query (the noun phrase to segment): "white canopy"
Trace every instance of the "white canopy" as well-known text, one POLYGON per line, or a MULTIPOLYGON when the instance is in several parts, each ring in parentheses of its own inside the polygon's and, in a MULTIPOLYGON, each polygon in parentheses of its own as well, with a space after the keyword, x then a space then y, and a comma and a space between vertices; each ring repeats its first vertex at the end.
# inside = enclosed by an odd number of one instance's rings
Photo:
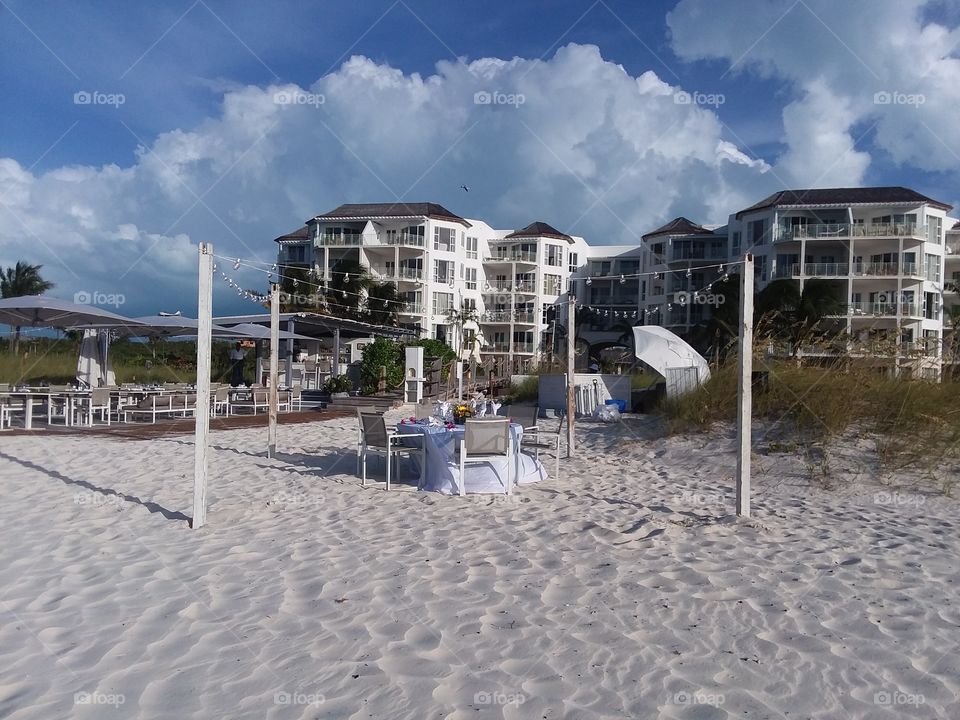
POLYGON ((668 392, 677 370, 692 368, 697 371, 694 385, 706 382, 710 376, 709 364, 695 349, 674 333, 660 326, 639 326, 633 328, 635 356, 668 379, 668 392))

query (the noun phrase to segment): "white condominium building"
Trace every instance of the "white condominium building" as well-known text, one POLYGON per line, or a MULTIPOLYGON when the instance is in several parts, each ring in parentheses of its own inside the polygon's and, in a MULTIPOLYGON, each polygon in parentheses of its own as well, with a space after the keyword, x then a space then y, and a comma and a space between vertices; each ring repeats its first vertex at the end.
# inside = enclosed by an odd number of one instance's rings
POLYGON ((812 280, 827 281, 841 307, 830 319, 834 329, 846 338, 842 346, 801 348, 804 356, 849 354, 871 357, 879 364, 888 363, 900 374, 935 379, 941 377, 943 341, 943 302, 946 228, 954 223, 946 217, 952 207, 903 187, 784 190, 730 216, 729 231, 732 247, 755 254, 755 269, 758 291, 775 279, 796 279, 801 289, 812 280))
POLYGON ((952 207, 903 187, 783 190, 729 216, 728 225, 714 228, 679 217, 645 234, 638 245, 592 246, 539 220, 519 230, 497 230, 481 220, 463 218, 434 203, 347 204, 310 219, 303 228, 278 238, 278 264, 310 269, 321 283, 330 281, 342 263, 359 263, 374 277, 395 282, 401 295, 400 323, 459 348, 464 343, 457 317, 474 316, 486 343, 484 353, 501 373, 521 372, 548 358, 555 342, 566 334, 566 295, 572 288, 578 303, 578 337, 595 349, 628 342, 632 325, 660 324, 692 338, 710 319, 711 305, 700 300, 725 273, 718 265, 728 263, 731 275, 745 252, 754 253, 757 291, 777 279, 795 280, 801 290, 812 280, 825 280, 839 308, 825 320, 822 336, 837 339, 800 348, 799 355, 812 360, 843 354, 864 358, 905 375, 937 379, 946 365, 959 365, 951 338, 960 333, 960 319, 946 309, 960 304, 960 223, 946 215, 952 207))
POLYGON ((385 204, 347 204, 310 219, 304 227, 278 238, 278 264, 310 269, 319 283, 332 280, 346 263, 359 263, 375 278, 395 282, 403 301, 399 314, 401 325, 420 330, 423 337, 437 338, 455 347, 463 343, 455 314, 465 312, 476 317, 486 344, 483 352, 493 358, 498 369, 504 373, 524 371, 537 364, 555 336, 555 318, 545 310, 566 293, 568 279, 585 247, 583 239, 565 235, 544 222, 535 222, 518 231, 495 230, 482 221, 463 218, 435 203, 389 203, 385 204))

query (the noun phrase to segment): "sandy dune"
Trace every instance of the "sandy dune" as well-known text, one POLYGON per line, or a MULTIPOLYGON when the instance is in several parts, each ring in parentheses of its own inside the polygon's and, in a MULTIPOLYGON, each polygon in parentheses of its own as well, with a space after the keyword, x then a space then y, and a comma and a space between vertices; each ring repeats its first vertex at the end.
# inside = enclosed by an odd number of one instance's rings
POLYGON ((659 440, 649 423, 581 427, 579 457, 564 464, 564 476, 521 489, 514 497, 458 497, 360 486, 354 472, 355 420, 279 427, 280 457, 264 458, 265 430, 220 431, 212 435, 209 525, 196 533, 186 525, 192 499, 192 437, 137 441, 71 437, 0 437, 0 563, 0 718, 578 718, 960 718, 960 552, 956 500, 858 484, 848 463, 835 468, 830 492, 810 483, 808 465, 794 454, 758 456, 752 522, 733 520, 733 442, 729 433, 659 440))

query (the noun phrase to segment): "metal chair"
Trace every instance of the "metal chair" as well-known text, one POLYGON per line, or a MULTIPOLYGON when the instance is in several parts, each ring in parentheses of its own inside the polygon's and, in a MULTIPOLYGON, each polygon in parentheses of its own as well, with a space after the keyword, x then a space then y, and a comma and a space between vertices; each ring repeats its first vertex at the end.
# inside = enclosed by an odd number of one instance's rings
POLYGON ((218 386, 214 391, 214 395, 212 401, 212 412, 214 416, 218 413, 223 412, 226 416, 230 416, 230 409, 229 386, 218 386))
POLYGON ((360 419, 361 440, 360 445, 360 459, 362 482, 362 486, 366 487, 367 475, 366 461, 368 455, 375 455, 384 457, 386 461, 386 490, 390 491, 391 483, 391 464, 397 460, 400 455, 411 456, 417 452, 420 456, 420 479, 422 483, 425 467, 425 446, 422 433, 416 433, 399 435, 394 431, 388 431, 383 414, 358 412, 360 419), (403 439, 420 438, 419 448, 400 444, 403 439))
POLYGON ((85 422, 88 426, 92 426, 95 415, 99 412, 102 420, 109 426, 111 423, 111 388, 104 387, 91 389, 89 397, 83 398, 86 402, 82 402, 75 410, 76 414, 81 422, 85 422))
POLYGON ((311 389, 311 381, 312 383, 312 389, 318 389, 318 365, 316 361, 312 360, 304 360, 304 366, 303 377, 305 389, 311 389))
POLYGON ((506 495, 512 494, 513 484, 514 449, 509 419, 467 419, 464 424, 464 436, 458 447, 459 455, 459 482, 458 489, 460 497, 465 495, 465 466, 472 463, 489 463, 494 460, 505 459, 507 468, 505 483, 506 495))
POLYGON ((540 450, 551 451, 555 459, 555 478, 559 478, 560 450, 565 414, 561 414, 556 433, 547 433, 535 427, 529 434, 525 427, 523 439, 521 443, 521 452, 525 449, 534 451, 534 457, 539 461, 540 450))

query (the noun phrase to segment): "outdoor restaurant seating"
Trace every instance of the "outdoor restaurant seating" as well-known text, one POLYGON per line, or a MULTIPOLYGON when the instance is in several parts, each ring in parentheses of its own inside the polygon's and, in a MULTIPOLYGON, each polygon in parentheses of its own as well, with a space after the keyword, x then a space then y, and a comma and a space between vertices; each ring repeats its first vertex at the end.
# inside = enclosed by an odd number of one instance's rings
POLYGON ((502 459, 506 460, 506 468, 505 491, 507 495, 512 494, 513 479, 513 441, 510 429, 510 420, 506 418, 487 419, 467 419, 464 424, 464 436, 458 447, 459 474, 458 491, 461 496, 466 495, 465 482, 466 464, 477 463, 488 463, 493 460, 502 459))
POLYGON ((79 403, 74 408, 75 416, 73 424, 82 423, 92 426, 97 412, 107 425, 111 425, 111 395, 112 389, 108 387, 92 389, 88 395, 79 399, 79 403))
POLYGON ((397 459, 401 456, 419 455, 419 473, 422 480, 426 460, 425 455, 425 447, 421 439, 414 447, 409 444, 410 439, 415 436, 408 434, 400 436, 394 431, 388 431, 383 414, 358 411, 360 425, 359 460, 363 487, 367 484, 367 457, 371 455, 384 457, 386 462, 386 490, 390 491, 392 475, 391 464, 396 466, 394 472, 398 472, 397 459))
POLYGON ((130 417, 150 415, 152 423, 155 423, 158 415, 178 415, 182 417, 186 417, 193 414, 196 404, 196 396, 192 395, 176 393, 148 395, 135 406, 128 408, 124 410, 124 422, 130 422, 130 417))

